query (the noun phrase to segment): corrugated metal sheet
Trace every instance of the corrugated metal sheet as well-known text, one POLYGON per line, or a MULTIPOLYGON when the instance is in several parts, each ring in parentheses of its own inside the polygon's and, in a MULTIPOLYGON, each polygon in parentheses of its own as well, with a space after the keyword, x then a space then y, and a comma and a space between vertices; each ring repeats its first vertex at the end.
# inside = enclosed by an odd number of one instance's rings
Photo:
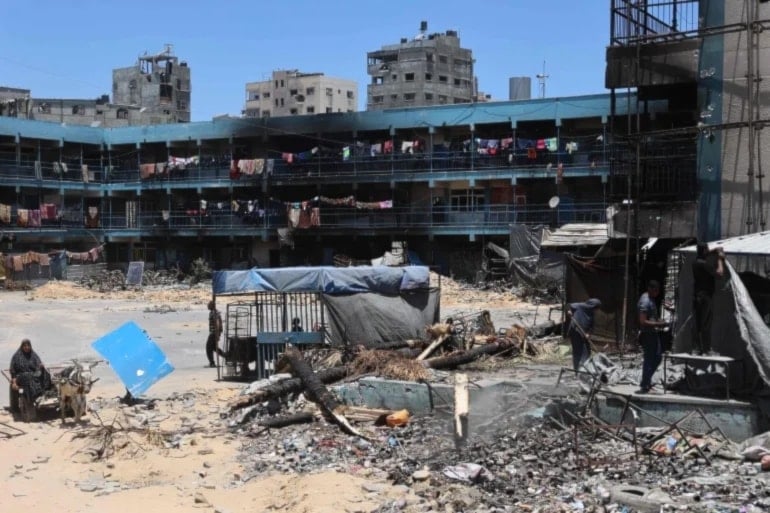
MULTIPOLYGON (((770 231, 766 231, 710 242, 708 243, 710 248, 718 246, 723 248, 725 254, 742 255, 770 255, 770 231)), ((695 245, 691 245, 680 249, 680 251, 687 252, 693 252, 697 249, 695 245)))
POLYGON ((572 224, 566 224, 552 232, 544 231, 542 240, 541 247, 548 248, 583 246, 600 246, 607 242, 609 238, 607 223, 576 223, 572 224))

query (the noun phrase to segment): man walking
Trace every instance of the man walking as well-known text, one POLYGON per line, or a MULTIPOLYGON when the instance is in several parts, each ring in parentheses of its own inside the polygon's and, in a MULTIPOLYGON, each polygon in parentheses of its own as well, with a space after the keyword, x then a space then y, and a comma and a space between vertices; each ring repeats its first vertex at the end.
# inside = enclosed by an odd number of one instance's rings
POLYGON ((639 393, 648 393, 652 387, 652 377, 660 364, 662 356, 661 340, 658 329, 668 324, 664 321, 658 320, 658 309, 655 300, 660 292, 660 284, 652 279, 648 284, 647 291, 640 298, 638 305, 640 331, 639 340, 643 353, 642 375, 639 393))
POLYGON ((693 349, 696 354, 707 354, 711 352, 711 333, 713 317, 713 297, 716 287, 716 278, 724 276, 724 253, 721 247, 716 247, 710 251, 706 243, 698 243, 696 258, 692 266, 694 284, 693 291, 694 332, 693 349))
POLYGON ((595 298, 591 298, 584 302, 580 303, 570 303, 567 314, 571 319, 567 333, 571 341, 572 349, 573 367, 576 373, 580 367, 590 356, 591 352, 590 341, 590 337, 594 324, 594 313, 601 305, 601 301, 595 298))
POLYGON ((217 345, 222 332, 222 319, 218 310, 216 310, 214 300, 208 302, 209 318, 209 333, 206 345, 206 353, 209 363, 209 367, 215 367, 214 353, 217 348, 217 345))

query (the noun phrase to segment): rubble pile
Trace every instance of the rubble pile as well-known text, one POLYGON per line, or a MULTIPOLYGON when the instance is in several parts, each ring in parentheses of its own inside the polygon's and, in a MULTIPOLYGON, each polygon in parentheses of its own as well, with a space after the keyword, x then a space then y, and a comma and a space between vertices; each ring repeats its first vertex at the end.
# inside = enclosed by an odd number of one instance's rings
MULTIPOLYGON (((103 292, 122 290, 129 288, 126 284, 126 275, 120 270, 102 270, 97 273, 83 277, 77 283, 86 288, 103 292)), ((177 286, 180 282, 179 276, 176 272, 161 270, 157 271, 144 269, 142 276, 142 286, 177 286)))
MULTIPOLYGON (((641 433, 636 453, 632 443, 580 422, 568 426, 553 417, 534 412, 522 416, 520 404, 498 417, 494 428, 473 435, 467 444, 458 448, 452 436, 451 418, 438 412, 432 415, 411 418, 406 426, 395 428, 370 425, 363 428, 367 438, 350 437, 333 425, 323 422, 271 430, 259 427, 259 420, 274 413, 278 405, 265 403, 252 412, 251 425, 231 419, 230 424, 242 435, 244 466, 256 475, 267 472, 315 472, 329 469, 379 479, 408 487, 411 498, 384 501, 378 512, 468 511, 479 512, 508 511, 593 511, 616 512, 669 510, 759 512, 770 508, 770 490, 758 464, 737 459, 685 457, 680 453, 665 456, 642 450, 643 438, 653 439, 660 430, 641 433)), ((307 410, 308 402, 300 396, 283 404, 284 412, 307 410)), ((576 403, 555 404, 555 410, 574 409, 576 403)))

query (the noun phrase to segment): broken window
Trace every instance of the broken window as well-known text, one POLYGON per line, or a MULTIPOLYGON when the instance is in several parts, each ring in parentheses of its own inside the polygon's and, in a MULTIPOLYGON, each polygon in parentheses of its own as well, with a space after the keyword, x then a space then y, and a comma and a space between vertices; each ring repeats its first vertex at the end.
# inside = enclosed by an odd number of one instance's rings
POLYGON ((307 88, 306 89, 306 94, 307 96, 314 95, 315 93, 315 87, 309 87, 307 88))
POLYGON ((187 110, 187 104, 185 101, 179 100, 177 102, 177 109, 182 111, 187 110))
POLYGON ((284 80, 280 80, 280 87, 284 87, 285 86, 284 84, 284 80))
POLYGON ((270 110, 263 110, 261 114, 263 118, 269 118, 271 114, 270 110))
POLYGON ((397 81, 398 79, 398 75, 396 74, 392 74, 391 77, 392 81, 397 81))
POLYGON ((384 96, 382 95, 372 96, 372 103, 376 104, 383 103, 384 99, 384 96))
POLYGON ((415 99, 415 93, 405 93, 404 96, 404 101, 414 101, 415 99))
POLYGON ((71 110, 73 115, 84 115, 86 114, 84 106, 77 104, 72 106, 71 110))
POLYGON ((292 96, 296 96, 298 94, 298 90, 296 89, 290 89, 290 95, 292 96))
POLYGON ((297 108, 291 108, 290 110, 290 114, 293 115, 297 115, 298 111, 297 108))
POLYGON ((254 100, 259 100, 260 98, 260 94, 258 93, 253 93, 251 99, 254 100))
POLYGON ((349 99, 353 99, 354 97, 354 92, 350 90, 349 89, 346 93, 347 98, 349 99))
POLYGON ((266 92, 268 91, 262 93, 262 97, 265 99, 269 99, 270 97, 270 92, 266 92))
POLYGON ((327 96, 332 96, 333 94, 333 89, 331 88, 326 88, 326 90, 325 92, 327 96))
POLYGON ((409 82, 414 81, 415 77, 415 74, 413 73, 407 73, 404 75, 405 81, 409 82))
POLYGON ((41 113, 51 114, 51 106, 49 103, 45 102, 38 105, 38 111, 41 113))
POLYGON ((325 112, 328 113, 332 113, 333 111, 334 110, 330 107, 326 107, 325 112))
POLYGON ((280 106, 282 106, 283 108, 284 104, 284 98, 280 98, 280 106))
POLYGON ((116 114, 116 118, 119 119, 128 119, 128 110, 126 109, 122 109, 122 108, 117 110, 116 114))
POLYGON ((432 53, 426 53, 426 61, 429 62, 433 62, 434 60, 434 54, 432 53))
POLYGON ((380 76, 373 76, 372 79, 372 84, 377 85, 382 85, 384 82, 384 77, 380 76))
POLYGON ((432 101, 433 99, 433 94, 431 93, 425 93, 425 100, 428 101, 432 101))
POLYGON ((449 77, 440 75, 439 78, 439 82, 443 83, 447 83, 448 82, 448 78, 449 77))
POLYGON ((173 93, 173 89, 171 85, 169 84, 161 84, 160 86, 159 93, 161 100, 170 100, 172 97, 173 93))
POLYGON ((440 104, 446 104, 448 100, 448 97, 445 95, 439 95, 438 98, 438 100, 440 104))
POLYGON ((315 108, 312 106, 308 106, 306 109, 306 113, 309 114, 314 114, 315 112, 315 108))
POLYGON ((430 73, 426 73, 425 76, 425 80, 427 81, 431 81, 432 79, 432 74, 430 73))
POLYGON ((446 64, 448 63, 448 59, 446 55, 439 55, 439 63, 446 64))
POLYGON ((391 93, 390 98, 392 101, 397 101, 398 99, 398 94, 392 94, 391 93))
MULTIPOLYGON (((129 82, 129 89, 136 89, 137 87, 137 83, 136 79, 131 79, 129 82)), ((114 90, 115 89, 117 89, 117 84, 116 82, 114 90)))
POLYGON ((461 80, 459 78, 455 78, 454 81, 454 85, 456 86, 460 86, 461 84, 461 80))

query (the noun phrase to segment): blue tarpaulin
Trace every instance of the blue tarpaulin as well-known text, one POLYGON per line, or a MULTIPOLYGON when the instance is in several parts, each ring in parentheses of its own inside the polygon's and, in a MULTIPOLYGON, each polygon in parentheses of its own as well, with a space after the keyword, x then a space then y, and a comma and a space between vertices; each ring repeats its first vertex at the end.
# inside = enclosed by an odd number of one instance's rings
POLYGON ((389 267, 380 266, 328 267, 298 267, 242 270, 238 271, 216 271, 213 275, 213 294, 229 294, 251 292, 321 292, 326 294, 369 292, 394 295, 402 291, 428 288, 430 284, 429 269, 423 266, 389 267))
POLYGON ((172 372, 174 368, 168 361, 166 356, 153 340, 134 321, 129 321, 117 329, 111 332, 92 343, 92 347, 106 359, 129 391, 134 396, 138 396, 144 393, 155 383, 172 372))

